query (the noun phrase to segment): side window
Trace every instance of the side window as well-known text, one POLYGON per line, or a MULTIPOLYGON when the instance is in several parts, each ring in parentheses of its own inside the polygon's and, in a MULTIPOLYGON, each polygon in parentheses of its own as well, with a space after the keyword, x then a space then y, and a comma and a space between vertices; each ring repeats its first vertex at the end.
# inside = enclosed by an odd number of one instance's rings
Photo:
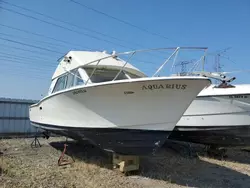
POLYGON ((131 78, 140 78, 140 76, 127 72, 125 73, 131 78))
POLYGON ((53 91, 53 87, 54 88, 57 80, 55 78, 51 83, 48 93, 49 96, 53 91))
POLYGON ((74 86, 74 78, 75 77, 72 72, 72 75, 70 72, 67 76, 67 83, 66 88, 70 88, 70 87, 74 86))
POLYGON ((82 80, 80 75, 78 71, 77 72, 75 79, 75 85, 80 85, 84 84, 84 81, 82 80))
POLYGON ((90 76, 92 77, 90 78, 92 82, 93 83, 97 83, 102 82, 111 81, 115 78, 118 73, 120 74, 118 75, 119 76, 115 79, 118 80, 128 79, 124 73, 123 71, 119 73, 119 71, 120 70, 105 69, 97 68, 92 76, 91 75, 94 69, 92 68, 85 68, 85 70, 89 77, 90 76))
POLYGON ((66 84, 66 80, 67 76, 65 76, 67 75, 63 76, 58 79, 54 89, 53 92, 56 92, 61 90, 65 88, 66 84))
POLYGON ((84 84, 84 81, 82 80, 80 75, 78 71, 76 70, 72 71, 70 72, 72 73, 67 73, 69 74, 63 76, 59 78, 58 79, 53 90, 53 93, 61 90, 75 86, 84 84))

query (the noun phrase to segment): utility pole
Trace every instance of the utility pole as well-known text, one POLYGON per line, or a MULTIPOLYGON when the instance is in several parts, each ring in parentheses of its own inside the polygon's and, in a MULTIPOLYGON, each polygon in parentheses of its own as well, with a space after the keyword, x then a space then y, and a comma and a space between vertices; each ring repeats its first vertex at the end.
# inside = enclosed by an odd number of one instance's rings
POLYGON ((232 47, 229 47, 222 50, 218 51, 217 51, 213 54, 215 54, 215 64, 214 68, 216 72, 221 72, 222 70, 222 68, 223 64, 222 66, 220 62, 220 58, 225 52, 226 54, 226 50, 227 51, 232 47))
MULTIPOLYGON (((230 49, 231 49, 231 47, 227 47, 227 48, 220 50, 217 51, 213 53, 210 53, 210 55, 215 55, 214 67, 214 71, 217 72, 222 72, 222 68, 223 66, 220 62, 220 58, 223 57, 224 57, 223 54, 230 49)), ((216 82, 217 84, 217 79, 216 82)))
POLYGON ((187 65, 194 62, 190 61, 181 61, 174 66, 176 67, 177 66, 181 66, 180 74, 183 75, 185 75, 187 72, 187 65))

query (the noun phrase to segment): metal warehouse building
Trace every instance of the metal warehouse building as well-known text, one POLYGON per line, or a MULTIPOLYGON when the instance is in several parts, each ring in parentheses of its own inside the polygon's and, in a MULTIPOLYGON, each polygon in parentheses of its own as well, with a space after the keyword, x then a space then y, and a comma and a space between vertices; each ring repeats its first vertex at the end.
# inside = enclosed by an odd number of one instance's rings
POLYGON ((29 116, 29 106, 32 104, 36 103, 38 101, 33 100, 17 99, 4 98, 0 98, 0 136, 2 137, 17 136, 30 136, 35 134, 36 130, 30 123, 29 116))

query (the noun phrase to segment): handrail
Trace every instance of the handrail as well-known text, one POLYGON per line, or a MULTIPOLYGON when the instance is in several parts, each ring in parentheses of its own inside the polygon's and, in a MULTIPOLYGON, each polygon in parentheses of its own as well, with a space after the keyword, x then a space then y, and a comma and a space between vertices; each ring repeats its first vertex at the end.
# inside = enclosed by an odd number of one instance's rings
POLYGON ((204 71, 204 67, 206 59, 207 48, 206 50, 205 48, 205 53, 204 53, 202 67, 202 71, 204 71))
MULTIPOLYGON (((119 57, 121 55, 127 55, 131 54, 127 61, 125 63, 125 61, 121 59, 124 63, 124 65, 120 68, 118 73, 117 73, 112 81, 115 81, 131 59, 136 53, 143 52, 151 51, 168 50, 174 50, 174 51, 163 63, 152 76, 153 77, 157 76, 157 75, 170 60, 175 54, 175 57, 173 61, 172 70, 175 63, 180 50, 205 50, 205 53, 208 48, 206 47, 169 47, 165 48, 159 48, 145 49, 129 51, 119 53, 111 54, 113 55, 108 55, 105 57, 100 58, 89 62, 81 66, 82 67, 88 66, 88 65, 96 62, 96 65, 95 63, 94 68, 87 80, 86 80, 85 84, 86 86, 91 79, 99 65, 101 61, 107 59, 115 57, 119 57)), ((204 66, 205 60, 205 56, 204 54, 203 61, 203 68, 204 66)), ((201 59, 196 62, 196 63, 201 60, 201 59)), ((79 65, 78 69, 80 67, 79 65)))
MULTIPOLYGON (((188 73, 189 72, 191 72, 191 71, 196 69, 198 67, 199 63, 203 58, 204 61, 204 56, 203 56, 195 62, 193 67, 189 69, 188 73)), ((203 71, 204 71, 204 70, 203 69, 203 71)))
POLYGON ((136 52, 133 52, 129 58, 120 70, 112 81, 116 81, 115 80, 123 70, 123 69, 127 64, 129 61, 133 56, 136 52))
POLYGON ((85 83, 85 86, 87 84, 90 79, 93 75, 96 69, 97 69, 97 65, 99 64, 101 60, 99 60, 96 65, 94 69, 89 77, 85 83))
POLYGON ((179 51, 179 49, 175 54, 175 58, 174 58, 170 72, 172 72, 173 69, 178 55, 179 51))
POLYGON ((126 55, 136 52, 136 53, 141 52, 153 51, 162 50, 176 50, 178 48, 181 50, 205 50, 209 48, 206 47, 168 47, 164 48, 159 48, 145 49, 137 50, 129 51, 118 53, 111 55, 109 55, 109 56, 94 60, 89 62, 84 65, 85 66, 98 61, 101 60, 107 59, 113 57, 121 55, 126 55))
POLYGON ((172 57, 175 53, 177 53, 180 48, 181 47, 177 47, 176 49, 169 57, 159 68, 153 75, 152 77, 154 77, 164 66, 172 57))

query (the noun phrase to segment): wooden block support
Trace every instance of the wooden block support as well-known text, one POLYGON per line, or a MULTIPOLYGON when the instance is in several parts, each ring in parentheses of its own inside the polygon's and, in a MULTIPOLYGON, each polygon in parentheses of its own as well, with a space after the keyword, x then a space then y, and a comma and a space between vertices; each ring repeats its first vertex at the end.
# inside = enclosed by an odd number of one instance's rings
POLYGON ((139 170, 139 156, 123 155, 121 155, 113 153, 113 164, 114 168, 120 167, 119 168, 119 170, 122 172, 127 173, 125 172, 135 171, 139 170))

